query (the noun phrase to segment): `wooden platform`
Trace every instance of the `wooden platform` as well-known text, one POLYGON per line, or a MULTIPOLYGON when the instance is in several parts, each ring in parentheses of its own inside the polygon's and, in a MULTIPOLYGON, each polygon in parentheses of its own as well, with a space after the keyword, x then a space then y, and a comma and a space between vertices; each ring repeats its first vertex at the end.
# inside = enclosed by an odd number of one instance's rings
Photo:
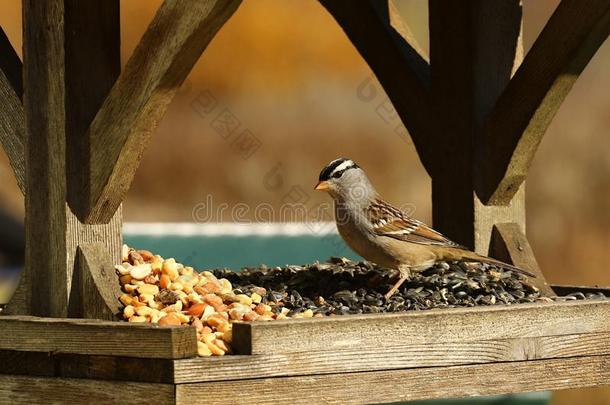
POLYGON ((24 317, 0 317, 0 397, 15 403, 71 401, 138 403, 153 401, 158 403, 374 403, 424 399, 484 395, 604 385, 610 378, 610 300, 578 301, 435 310, 395 314, 348 316, 312 319, 234 324, 234 342, 237 351, 245 354, 208 358, 194 357, 196 345, 194 329, 190 327, 163 327, 112 322, 24 317))

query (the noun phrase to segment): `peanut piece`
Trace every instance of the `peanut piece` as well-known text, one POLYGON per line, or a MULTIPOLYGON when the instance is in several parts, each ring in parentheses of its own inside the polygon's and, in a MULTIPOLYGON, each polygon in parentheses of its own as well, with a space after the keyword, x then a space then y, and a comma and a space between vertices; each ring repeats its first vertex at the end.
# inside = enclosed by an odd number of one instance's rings
POLYGON ((212 355, 212 353, 208 347, 205 343, 199 341, 197 344, 198 355, 201 356, 207 357, 212 355))
POLYGON ((159 319, 158 323, 160 326, 167 325, 174 325, 178 326, 181 325, 181 322, 176 313, 171 313, 159 319))
POLYGON ((142 280, 152 272, 152 268, 150 264, 140 264, 140 265, 132 267, 130 271, 130 273, 131 277, 137 280, 142 280))
POLYGON ((159 293, 159 287, 155 285, 151 284, 146 284, 139 286, 137 289, 139 294, 142 295, 155 295, 159 293))

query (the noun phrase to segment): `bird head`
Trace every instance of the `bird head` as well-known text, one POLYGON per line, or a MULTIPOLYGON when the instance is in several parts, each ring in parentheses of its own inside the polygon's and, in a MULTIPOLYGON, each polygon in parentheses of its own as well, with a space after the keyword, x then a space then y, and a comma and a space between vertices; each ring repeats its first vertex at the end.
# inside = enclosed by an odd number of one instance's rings
POLYGON ((369 199, 374 197, 376 193, 366 174, 353 160, 346 158, 339 158, 332 161, 320 172, 318 184, 313 189, 327 192, 335 199, 339 198, 344 200, 351 199, 360 199, 364 198, 369 199))

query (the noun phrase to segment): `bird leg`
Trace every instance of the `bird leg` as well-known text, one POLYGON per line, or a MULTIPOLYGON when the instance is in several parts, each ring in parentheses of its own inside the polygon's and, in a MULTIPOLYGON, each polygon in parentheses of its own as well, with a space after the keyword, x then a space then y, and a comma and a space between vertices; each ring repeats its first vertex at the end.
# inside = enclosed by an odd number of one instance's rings
POLYGON ((409 279, 410 273, 409 271, 400 271, 400 277, 398 280, 392 287, 385 296, 384 296, 386 300, 389 300, 395 293, 405 281, 409 279))

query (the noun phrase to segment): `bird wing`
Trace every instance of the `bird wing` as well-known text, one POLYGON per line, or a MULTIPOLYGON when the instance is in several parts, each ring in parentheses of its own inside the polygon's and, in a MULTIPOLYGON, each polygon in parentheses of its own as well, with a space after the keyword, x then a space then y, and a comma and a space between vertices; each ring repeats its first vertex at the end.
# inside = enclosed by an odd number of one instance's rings
POLYGON ((432 245, 467 249, 463 246, 459 245, 420 221, 409 217, 406 213, 386 202, 382 200, 376 200, 368 207, 367 212, 368 217, 373 226, 374 231, 377 235, 384 236, 407 242, 429 245, 432 245))

